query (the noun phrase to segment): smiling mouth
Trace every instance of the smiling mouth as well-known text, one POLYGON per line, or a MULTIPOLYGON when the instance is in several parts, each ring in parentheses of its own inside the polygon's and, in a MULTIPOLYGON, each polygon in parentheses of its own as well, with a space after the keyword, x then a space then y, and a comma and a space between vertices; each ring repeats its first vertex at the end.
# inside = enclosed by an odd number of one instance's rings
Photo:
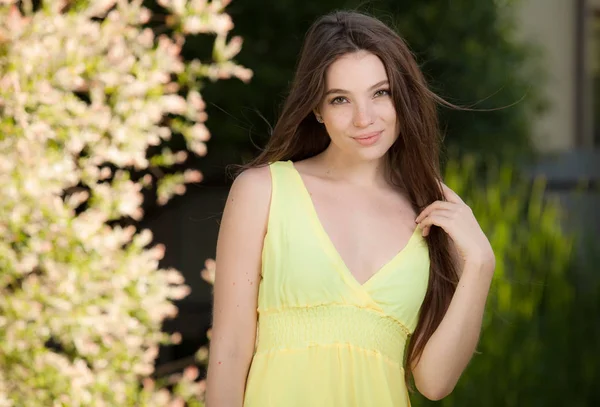
POLYGON ((377 141, 380 137, 383 131, 376 131, 378 132, 374 132, 362 135, 358 137, 355 137, 354 140, 358 143, 364 146, 369 146, 377 142, 377 141))
POLYGON ((356 140, 365 140, 370 139, 379 135, 383 131, 375 131, 377 132, 373 132, 355 137, 356 140))

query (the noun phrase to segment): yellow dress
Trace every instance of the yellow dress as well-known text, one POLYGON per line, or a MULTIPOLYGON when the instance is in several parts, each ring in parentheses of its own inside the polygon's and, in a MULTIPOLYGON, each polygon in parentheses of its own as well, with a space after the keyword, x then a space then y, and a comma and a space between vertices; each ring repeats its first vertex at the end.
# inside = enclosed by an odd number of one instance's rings
POLYGON ((409 407, 410 403, 404 379, 403 360, 406 341, 416 327, 420 307, 426 292, 429 276, 429 254, 427 246, 417 228, 404 248, 365 283, 361 285, 348 270, 321 224, 303 180, 291 161, 271 162, 272 193, 268 224, 262 256, 262 279, 259 286, 257 344, 247 379, 244 407, 409 407))

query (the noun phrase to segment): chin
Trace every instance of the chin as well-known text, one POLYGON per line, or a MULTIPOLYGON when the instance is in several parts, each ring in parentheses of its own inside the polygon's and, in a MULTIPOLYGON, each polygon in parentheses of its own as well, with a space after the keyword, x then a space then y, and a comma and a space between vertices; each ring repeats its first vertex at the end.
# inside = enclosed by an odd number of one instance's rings
POLYGON ((363 148, 359 149, 357 153, 363 160, 370 161, 376 161, 382 159, 387 153, 390 147, 390 146, 379 145, 375 145, 368 148, 363 148))

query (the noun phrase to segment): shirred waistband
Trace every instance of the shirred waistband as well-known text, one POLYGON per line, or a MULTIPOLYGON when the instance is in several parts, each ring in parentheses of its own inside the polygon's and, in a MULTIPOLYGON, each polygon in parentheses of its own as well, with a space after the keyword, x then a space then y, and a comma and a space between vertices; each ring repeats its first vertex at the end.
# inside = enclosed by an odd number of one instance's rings
POLYGON ((259 319, 257 353, 266 352, 273 350, 296 349, 317 345, 344 344, 376 352, 402 365, 405 345, 408 335, 404 326, 392 318, 380 314, 375 311, 354 306, 336 305, 324 305, 311 307, 285 308, 280 310, 260 313, 259 319))

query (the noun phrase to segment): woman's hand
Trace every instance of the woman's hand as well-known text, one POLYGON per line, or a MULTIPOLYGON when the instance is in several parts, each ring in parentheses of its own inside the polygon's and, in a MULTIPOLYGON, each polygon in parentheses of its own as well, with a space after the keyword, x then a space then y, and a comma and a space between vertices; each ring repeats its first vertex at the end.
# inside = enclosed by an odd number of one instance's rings
POLYGON ((450 237, 453 241, 457 251, 465 264, 473 264, 493 271, 495 264, 495 257, 491 246, 487 238, 481 229, 469 206, 453 191, 447 185, 442 184, 444 194, 446 201, 436 201, 425 208, 415 220, 422 230, 423 237, 428 235, 432 225, 440 226, 450 237))

